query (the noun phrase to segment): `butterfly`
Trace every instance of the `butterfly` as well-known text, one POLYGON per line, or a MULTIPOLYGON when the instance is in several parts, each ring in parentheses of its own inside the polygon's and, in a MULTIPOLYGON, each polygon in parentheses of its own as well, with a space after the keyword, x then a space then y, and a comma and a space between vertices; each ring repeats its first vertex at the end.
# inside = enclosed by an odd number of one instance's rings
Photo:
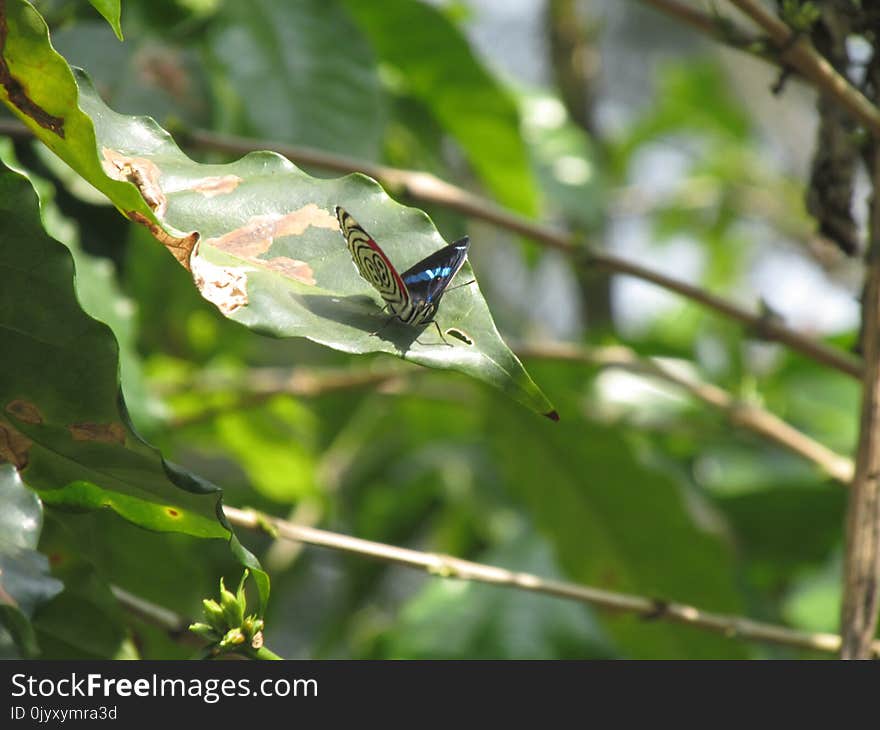
POLYGON ((434 323, 442 340, 447 342, 434 318, 443 295, 466 259, 469 246, 469 238, 465 237, 436 251, 400 274, 376 242, 356 221, 351 215, 340 206, 336 206, 335 210, 340 227, 358 272, 367 281, 379 292, 392 316, 388 322, 396 318, 406 324, 415 326, 425 324, 434 323))

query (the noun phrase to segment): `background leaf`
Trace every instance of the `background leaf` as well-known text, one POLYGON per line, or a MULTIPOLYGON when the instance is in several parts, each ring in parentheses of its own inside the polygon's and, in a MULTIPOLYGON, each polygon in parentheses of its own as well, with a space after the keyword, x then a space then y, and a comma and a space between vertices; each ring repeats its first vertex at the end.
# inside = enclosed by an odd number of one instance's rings
POLYGON ((36 550, 42 526, 42 507, 36 495, 25 487, 12 465, 0 463, 0 623, 6 630, 0 629, 0 657, 7 657, 16 653, 9 644, 10 639, 14 642, 17 652, 25 656, 35 656, 39 651, 36 636, 30 621, 36 608, 52 598, 62 589, 62 583, 49 576, 49 561, 36 550))
POLYGON ((382 61, 397 70, 404 91, 420 100, 458 142, 480 179, 501 203, 527 214, 534 214, 538 206, 538 195, 525 147, 520 137, 518 111, 509 94, 489 74, 449 19, 439 10, 425 3, 394 0, 380 4, 361 0, 345 0, 347 7, 373 43, 382 61))
POLYGON ((219 69, 214 78, 227 86, 225 115, 241 117, 241 123, 228 126, 252 136, 339 151, 366 159, 377 159, 381 144, 385 103, 372 52, 359 31, 336 0, 307 0, 291 3, 280 0, 258 0, 248 3, 225 3, 212 28, 209 42, 211 60, 219 69), (231 114, 228 107, 235 107, 237 114, 231 114))
MULTIPOLYGON (((510 489, 534 518, 543 535, 554 546, 559 563, 575 580, 613 590, 693 603, 714 611, 738 613, 743 609, 731 575, 731 557, 717 537, 696 526, 687 501, 686 487, 655 467, 643 465, 619 433, 606 425, 562 424, 557 428, 530 428, 499 405, 493 412, 490 428, 504 433, 495 444, 498 461, 504 465, 510 489)), ((620 646, 634 658, 671 657, 737 658, 746 655, 742 645, 676 625, 665 625, 662 630, 632 616, 602 619, 620 646)))
MULTIPOLYGON (((332 181, 313 179, 279 156, 257 152, 229 165, 199 165, 190 161, 152 119, 121 116, 107 108, 82 73, 78 76, 79 94, 70 82, 66 67, 54 70, 69 103, 58 123, 65 128, 63 142, 51 137, 52 146, 75 170, 93 135, 87 119, 94 121, 95 138, 105 167, 120 179, 134 180, 153 208, 147 218, 137 209, 126 214, 149 226, 155 212, 170 232, 196 231, 201 239, 193 264, 195 279, 203 295, 236 320, 256 330, 277 336, 300 336, 348 352, 386 352, 431 367, 455 369, 496 386, 539 413, 548 414, 554 409, 501 339, 476 283, 449 293, 443 300, 442 328, 464 333, 452 347, 408 326, 392 326, 381 338, 372 334, 383 325, 382 304, 369 285, 355 273, 332 212, 340 204, 360 219, 402 271, 445 244, 425 215, 396 205, 375 182, 359 174, 332 181)), ((12 0, 23 19, 9 27, 25 36, 21 47, 36 48, 57 67, 64 62, 49 46, 47 37, 24 25, 25 10, 12 0)), ((196 236, 178 236, 172 239, 154 230, 185 264, 196 236)), ((128 202, 114 186, 98 186, 121 208, 128 202)), ((463 283, 474 277, 467 264, 460 273, 463 283)), ((85 177, 96 161, 94 153, 83 171, 85 177)))
POLYGON ((89 0, 93 7, 102 15, 112 28, 120 42, 124 40, 121 25, 121 0, 89 0))

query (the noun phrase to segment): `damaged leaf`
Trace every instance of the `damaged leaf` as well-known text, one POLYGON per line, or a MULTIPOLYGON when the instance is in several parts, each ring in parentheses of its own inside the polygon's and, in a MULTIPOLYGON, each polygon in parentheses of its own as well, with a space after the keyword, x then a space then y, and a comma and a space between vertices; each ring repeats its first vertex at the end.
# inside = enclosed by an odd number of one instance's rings
MULTIPOLYGON (((197 164, 183 154, 166 131, 150 118, 121 115, 106 107, 83 72, 72 72, 48 44, 45 28, 32 18, 23 23, 22 0, 10 0, 10 39, 15 33, 17 47, 45 59, 45 70, 22 64, 14 66, 23 75, 31 74, 34 90, 44 87, 47 74, 60 90, 44 101, 65 121, 66 137, 60 141, 31 124, 38 136, 116 204, 129 218, 145 226, 192 272, 200 292, 227 316, 259 332, 278 337, 301 337, 352 354, 384 352, 424 366, 455 370, 493 385, 540 414, 555 415, 554 409, 501 338, 477 283, 450 289, 444 296, 436 320, 440 330, 467 333, 465 338, 442 339, 432 330, 388 321, 379 296, 357 272, 335 220, 335 206, 343 206, 367 229, 401 272, 447 244, 424 212, 395 203, 375 181, 358 173, 336 179, 314 179, 277 154, 258 151, 230 164, 197 164), (135 203, 130 192, 141 191, 135 203)), ((466 262, 455 283, 468 283, 476 277, 466 262)))

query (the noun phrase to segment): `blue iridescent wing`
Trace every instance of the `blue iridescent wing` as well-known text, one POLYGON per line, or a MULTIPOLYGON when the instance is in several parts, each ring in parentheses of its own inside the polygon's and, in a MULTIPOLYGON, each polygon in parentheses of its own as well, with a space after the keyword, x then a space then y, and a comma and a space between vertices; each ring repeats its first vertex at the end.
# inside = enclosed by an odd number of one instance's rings
POLYGON ((378 291, 393 313, 409 311, 407 306, 410 301, 410 295, 402 278, 385 254, 375 241, 355 220, 347 211, 337 205, 335 210, 341 231, 345 239, 351 255, 360 275, 378 291))
POLYGON ((435 309, 446 288, 462 266, 467 256, 470 240, 466 237, 435 252, 419 262, 403 273, 401 277, 408 291, 414 306, 418 307, 422 304, 433 304, 435 309))

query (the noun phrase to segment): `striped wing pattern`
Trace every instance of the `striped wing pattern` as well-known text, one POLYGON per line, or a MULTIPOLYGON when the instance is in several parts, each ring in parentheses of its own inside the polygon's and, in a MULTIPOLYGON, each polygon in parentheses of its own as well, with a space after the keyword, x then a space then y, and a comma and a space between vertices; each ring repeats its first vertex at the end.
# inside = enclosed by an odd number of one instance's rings
POLYGON ((347 211, 337 205, 336 214, 340 227, 354 262, 361 276, 377 290, 393 314, 407 321, 412 313, 411 300, 408 290, 401 277, 383 251, 373 239, 347 211))

